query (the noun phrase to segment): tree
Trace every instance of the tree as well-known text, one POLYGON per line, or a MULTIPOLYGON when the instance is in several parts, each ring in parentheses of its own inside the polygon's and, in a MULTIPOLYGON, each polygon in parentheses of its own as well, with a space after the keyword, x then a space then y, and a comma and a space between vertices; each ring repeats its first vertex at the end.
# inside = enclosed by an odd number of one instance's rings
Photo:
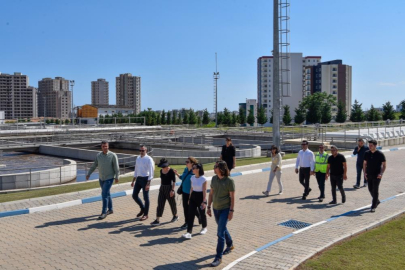
POLYGON ((167 123, 166 120, 166 114, 164 109, 161 114, 161 124, 164 125, 167 123))
POLYGON ((355 122, 360 122, 364 121, 365 117, 364 113, 362 109, 362 104, 359 103, 356 98, 353 104, 351 110, 350 121, 355 122))
POLYGON ((250 109, 249 108, 249 113, 247 119, 247 123, 251 126, 253 126, 254 122, 255 124, 255 120, 254 111, 250 109))
POLYGON ((183 124, 189 124, 189 115, 187 111, 184 111, 183 124))
POLYGON ((172 124, 171 112, 169 110, 167 113, 167 118, 166 122, 168 125, 172 124))
POLYGON ((224 123, 224 116, 222 112, 217 112, 217 124, 220 125, 224 123))
POLYGON ((239 108, 238 121, 241 125, 246 124, 246 113, 245 109, 241 108, 239 108))
POLYGON ((383 120, 395 120, 395 114, 393 106, 389 101, 384 104, 383 105, 383 120))
POLYGON ((321 109, 321 123, 324 124, 328 124, 332 120, 331 107, 329 103, 324 103, 321 109))
POLYGON ((156 124, 159 125, 161 124, 161 115, 162 114, 158 113, 156 115, 156 124))
POLYGON ((203 113, 203 116, 202 123, 205 125, 209 124, 210 120, 209 118, 209 114, 206 108, 203 113))
POLYGON ((52 122, 48 119, 46 119, 45 122, 46 124, 50 124, 52 122))
POLYGON ((369 121, 377 121, 381 120, 381 114, 375 109, 373 105, 371 105, 370 109, 367 111, 366 116, 366 120, 369 121))
POLYGON ((231 116, 230 111, 226 108, 224 108, 223 117, 223 122, 222 124, 229 126, 231 123, 231 116))
POLYGON ((337 107, 338 110, 337 113, 335 120, 338 123, 344 123, 347 119, 347 115, 345 105, 343 101, 341 100, 339 100, 337 107))
POLYGON ((290 106, 288 105, 283 106, 284 109, 283 120, 284 125, 290 125, 290 124, 292 120, 290 113, 290 106))
POLYGON ((201 116, 198 116, 197 119, 197 125, 200 126, 202 125, 202 120, 201 116))
POLYGON ((57 119, 55 120, 55 124, 58 124, 56 125, 60 124, 60 120, 58 119, 57 119))
POLYGON ((197 122, 197 118, 196 114, 193 109, 190 108, 189 113, 189 124, 195 125, 197 122))
POLYGON ((65 125, 68 125, 70 123, 69 119, 65 119, 65 125))
POLYGON ((405 100, 401 101, 399 105, 400 105, 400 119, 404 119, 405 121, 405 100))
POLYGON ((172 120, 171 122, 174 126, 176 123, 177 115, 176 111, 172 111, 172 120))
POLYGON ((235 112, 232 113, 231 121, 231 125, 234 126, 236 125, 238 116, 235 114, 235 112))
POLYGON ((182 123, 182 119, 181 112, 178 113, 178 119, 177 117, 176 123, 177 125, 181 125, 182 123))
POLYGON ((328 94, 324 92, 317 92, 313 94, 305 97, 304 97, 301 103, 302 109, 306 110, 305 111, 305 117, 307 122, 312 123, 321 123, 322 113, 321 111, 324 104, 327 103, 331 106, 336 105, 336 98, 332 95, 328 94))
POLYGON ((273 121, 273 109, 270 111, 271 115, 269 119, 269 123, 271 123, 272 125, 273 121))
POLYGON ((299 108, 295 108, 295 113, 294 122, 297 124, 302 124, 305 120, 305 110, 302 104, 300 103, 298 107, 299 108))
POLYGON ((267 121, 267 119, 264 107, 262 106, 258 106, 257 109, 257 122, 262 125, 264 125, 267 121))

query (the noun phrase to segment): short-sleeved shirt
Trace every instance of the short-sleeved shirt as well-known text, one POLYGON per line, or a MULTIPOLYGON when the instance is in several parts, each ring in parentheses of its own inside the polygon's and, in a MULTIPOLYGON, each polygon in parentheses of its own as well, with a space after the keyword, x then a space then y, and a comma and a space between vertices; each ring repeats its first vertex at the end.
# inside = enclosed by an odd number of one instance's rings
POLYGON ((344 174, 344 170, 343 163, 347 162, 346 161, 346 159, 342 154, 338 153, 335 158, 333 155, 330 155, 328 159, 328 164, 330 164, 330 174, 333 175, 342 175, 344 174))
POLYGON ((163 174, 161 169, 160 171, 161 185, 172 185, 174 181, 175 183, 176 181, 176 177, 174 172, 173 169, 169 168, 171 169, 165 174, 164 172, 163 174))
POLYGON ((198 192, 202 192, 203 190, 203 184, 207 181, 205 177, 206 176, 201 176, 197 178, 194 174, 191 178, 191 184, 193 189, 193 193, 194 191, 198 192))
POLYGON ((381 172, 382 161, 383 162, 387 161, 386 160, 385 156, 381 151, 377 150, 374 153, 369 150, 365 152, 364 156, 364 160, 367 161, 367 166, 366 171, 367 175, 378 176, 381 172))
POLYGON ((221 179, 218 178, 218 176, 213 176, 212 179, 210 187, 214 190, 213 197, 213 208, 216 210, 221 210, 225 209, 230 208, 231 202, 229 192, 234 192, 235 190, 235 186, 234 181, 233 179, 229 177, 225 177, 221 179))
POLYGON ((226 145, 223 145, 221 153, 222 157, 222 158, 227 164, 229 170, 231 170, 233 167, 233 157, 235 157, 236 153, 235 147, 232 145, 231 144, 228 148, 226 145))

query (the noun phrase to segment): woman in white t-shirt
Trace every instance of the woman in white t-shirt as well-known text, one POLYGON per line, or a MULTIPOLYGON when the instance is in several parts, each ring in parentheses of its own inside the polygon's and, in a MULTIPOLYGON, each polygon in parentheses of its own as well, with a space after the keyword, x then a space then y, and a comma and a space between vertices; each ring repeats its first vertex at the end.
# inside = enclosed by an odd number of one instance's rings
POLYGON ((207 220, 205 211, 207 203, 206 197, 207 189, 207 181, 204 175, 204 172, 202 164, 198 163, 193 165, 192 169, 194 174, 191 178, 191 184, 190 195, 188 203, 189 217, 188 224, 187 233, 182 235, 182 237, 187 239, 191 239, 192 235, 192 231, 194 223, 194 218, 197 210, 199 212, 200 220, 202 225, 202 229, 199 233, 203 235, 207 233, 207 220))

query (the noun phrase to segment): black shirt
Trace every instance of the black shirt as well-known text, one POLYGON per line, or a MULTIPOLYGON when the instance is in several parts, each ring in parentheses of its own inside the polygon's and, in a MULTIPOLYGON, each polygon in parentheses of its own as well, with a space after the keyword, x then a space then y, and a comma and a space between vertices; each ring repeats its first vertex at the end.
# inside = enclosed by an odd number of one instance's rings
POLYGON ((160 170, 161 185, 171 185, 173 184, 171 183, 176 181, 175 174, 173 170, 174 169, 170 169, 166 174, 162 173, 162 170, 160 170))
POLYGON ((342 154, 338 153, 335 158, 333 155, 330 155, 328 159, 328 164, 330 164, 330 175, 339 175, 339 176, 344 174, 344 170, 343 163, 347 162, 346 161, 346 159, 342 154))
POLYGON ((356 164, 360 166, 363 166, 364 156, 365 152, 369 150, 369 147, 362 145, 364 146, 359 149, 361 150, 358 150, 358 147, 355 148, 353 152, 353 155, 357 155, 357 160, 356 164))
POLYGON ((367 161, 367 166, 366 171, 367 175, 377 176, 378 175, 382 172, 381 171, 382 162, 385 162, 386 160, 385 156, 381 151, 377 150, 373 153, 369 150, 370 151, 366 151, 364 156, 364 160, 367 161))
POLYGON ((230 168, 230 171, 233 167, 233 157, 235 157, 236 151, 234 146, 232 145, 231 144, 228 148, 226 145, 223 145, 221 153, 222 157, 222 161, 223 159, 227 164, 229 170, 230 168))

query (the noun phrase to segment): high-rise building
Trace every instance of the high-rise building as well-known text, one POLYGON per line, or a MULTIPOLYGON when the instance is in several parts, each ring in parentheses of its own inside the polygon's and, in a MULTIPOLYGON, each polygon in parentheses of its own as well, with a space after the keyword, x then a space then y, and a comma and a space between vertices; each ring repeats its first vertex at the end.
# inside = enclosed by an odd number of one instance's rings
POLYGON ((124 74, 120 74, 120 76, 116 78, 116 102, 117 106, 129 106, 133 108, 136 114, 139 114, 141 111, 141 77, 133 76, 129 72, 124 74))
POLYGON ((8 74, 0 73, 0 111, 5 111, 5 119, 20 119, 33 118, 37 117, 37 89, 29 86, 29 77, 18 72, 16 72, 12 75, 8 74))
MULTIPOLYGON (((257 126, 257 104, 256 99, 246 99, 246 102, 244 103, 239 103, 239 109, 243 109, 245 112, 245 117, 247 118, 249 115, 250 111, 253 111, 254 116, 255 120, 254 126, 257 126)), ((239 113, 239 110, 238 112, 235 113, 239 113)))
MULTIPOLYGON (((290 63, 289 67, 290 71, 290 78, 289 91, 282 89, 282 99, 281 106, 288 105, 290 106, 290 112, 293 118, 295 115, 295 110, 298 106, 300 101, 302 101, 304 88, 304 71, 306 66, 313 66, 318 64, 321 60, 321 56, 311 56, 303 57, 302 53, 290 53, 290 63)), ((273 90, 273 56, 263 56, 257 59, 257 83, 258 87, 257 92, 257 96, 258 106, 264 106, 268 120, 270 119, 273 106, 272 92, 273 90)), ((281 60, 284 66, 286 60, 281 60)), ((282 106, 281 108, 281 116, 283 113, 282 106)))
POLYGON ((94 105, 109 105, 109 82, 108 82, 104 79, 97 79, 97 81, 92 81, 91 84, 91 104, 94 105))
POLYGON ((61 77, 55 77, 55 79, 49 78, 44 78, 38 82, 38 116, 43 117, 50 117, 62 119, 70 118, 71 115, 72 99, 71 91, 69 91, 69 81, 61 77))
MULTIPOLYGON (((309 95, 318 92, 325 92, 336 97, 337 101, 342 101, 345 105, 347 114, 349 118, 351 112, 352 92, 352 67, 348 65, 343 64, 342 60, 335 60, 319 63, 315 66, 307 67, 305 69, 305 95, 309 95)), ((335 117, 337 112, 337 106, 332 106, 332 116, 335 117)))

